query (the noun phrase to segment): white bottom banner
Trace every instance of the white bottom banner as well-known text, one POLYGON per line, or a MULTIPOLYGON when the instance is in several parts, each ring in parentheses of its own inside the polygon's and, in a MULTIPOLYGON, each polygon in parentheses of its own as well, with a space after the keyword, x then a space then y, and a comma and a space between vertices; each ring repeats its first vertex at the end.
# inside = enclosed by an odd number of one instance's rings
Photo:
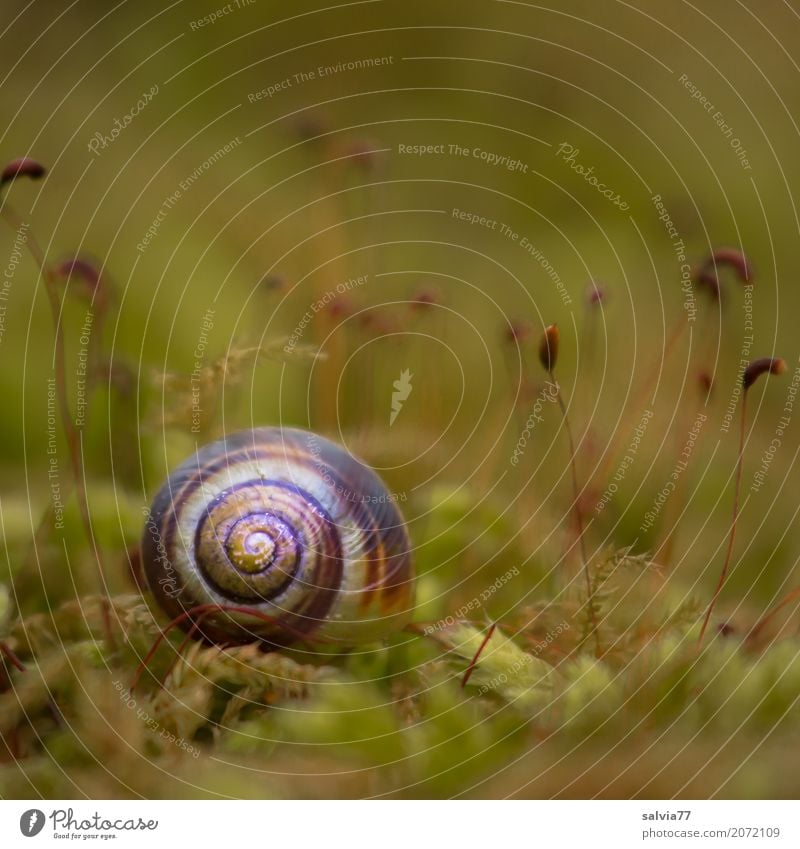
POLYGON ((107 801, 0 801, 0 847, 32 846, 49 841, 116 841, 120 844, 165 847, 246 845, 296 847, 407 849, 457 845, 491 847, 509 845, 539 847, 630 847, 650 844, 664 847, 729 846, 800 847, 800 803, 789 801, 646 801, 335 801, 210 801, 107 801))

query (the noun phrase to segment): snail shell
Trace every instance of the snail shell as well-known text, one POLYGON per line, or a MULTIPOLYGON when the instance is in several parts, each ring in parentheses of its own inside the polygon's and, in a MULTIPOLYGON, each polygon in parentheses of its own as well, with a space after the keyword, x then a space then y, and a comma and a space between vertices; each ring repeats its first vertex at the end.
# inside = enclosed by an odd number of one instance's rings
MULTIPOLYGON (((260 428, 231 435, 204 447, 175 470, 155 496, 143 534, 142 563, 150 587, 161 607, 174 618, 206 604, 226 607, 196 625, 204 638, 217 642, 246 642, 257 638, 283 645, 297 639, 350 645, 380 639, 402 628, 409 621, 413 602, 413 572, 408 534, 394 499, 374 472, 335 444, 305 430, 260 428)), ((193 627, 188 616, 182 626, 193 627)))

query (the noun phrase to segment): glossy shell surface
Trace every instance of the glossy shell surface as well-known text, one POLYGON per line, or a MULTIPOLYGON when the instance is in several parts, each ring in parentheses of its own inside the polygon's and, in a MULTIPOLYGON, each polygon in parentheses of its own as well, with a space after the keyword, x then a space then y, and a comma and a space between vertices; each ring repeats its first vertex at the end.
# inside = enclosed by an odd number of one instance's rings
MULTIPOLYGON (((234 434, 206 446, 174 470, 155 497, 143 532, 142 559, 147 581, 161 607, 172 617, 209 604, 226 608, 198 621, 197 629, 207 639, 219 642, 242 642, 259 638, 281 644, 302 640, 351 645, 380 639, 402 628, 411 618, 414 578, 408 534, 396 500, 373 471, 337 445, 310 432, 291 429, 261 428, 234 434)), ((181 624, 190 629, 194 617, 181 624)))

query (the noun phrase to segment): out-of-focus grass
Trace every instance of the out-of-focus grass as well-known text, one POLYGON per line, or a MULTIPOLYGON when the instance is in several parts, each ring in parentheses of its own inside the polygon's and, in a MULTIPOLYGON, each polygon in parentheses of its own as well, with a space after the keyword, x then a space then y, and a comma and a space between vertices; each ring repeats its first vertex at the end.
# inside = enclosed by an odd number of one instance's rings
MULTIPOLYGON (((1 795, 289 796, 614 795, 794 795, 789 758, 796 739, 797 641, 790 626, 765 654, 741 649, 742 635, 775 599, 797 582, 796 437, 791 426, 762 489, 744 505, 736 561, 716 618, 734 622, 736 634, 694 654, 697 621, 718 573, 729 516, 736 436, 721 429, 747 331, 741 287, 726 285, 722 309, 698 299, 698 319, 661 374, 656 400, 631 404, 681 310, 680 269, 650 197, 660 193, 694 261, 716 243, 742 244, 755 264, 753 355, 779 353, 796 368, 797 217, 789 189, 797 175, 791 60, 750 16, 720 0, 695 13, 652 2, 619 9, 612 28, 587 1, 549 11, 502 3, 487 11, 393 2, 359 6, 357 28, 344 10, 296 18, 259 3, 206 30, 191 31, 189 10, 131 3, 108 15, 102 3, 59 15, 60 5, 37 4, 42 36, 1 40, 9 74, 0 91, 7 122, 0 147, 6 160, 29 151, 52 168, 45 184, 14 185, 9 196, 53 256, 84 250, 98 257, 114 295, 103 349, 116 371, 92 393, 83 447, 94 529, 107 561, 121 652, 108 657, 101 646, 93 559, 71 499, 60 531, 31 537, 50 501, 46 382, 52 371, 52 335, 44 295, 27 256, 16 271, 2 345, 0 441, 2 530, 0 585, 9 591, 9 612, 0 632, 30 668, 9 674, 2 700, 1 795), (242 349, 278 349, 314 301, 343 281, 367 274, 368 282, 347 292, 356 313, 325 339, 335 322, 321 314, 301 342, 322 347, 328 359, 247 357, 204 391, 201 441, 237 428, 272 423, 310 427, 338 439, 382 472, 391 490, 402 494, 420 572, 418 622, 436 622, 466 608, 480 628, 497 619, 520 650, 553 667, 551 684, 525 679, 523 700, 509 696, 502 666, 462 691, 458 681, 467 661, 452 645, 418 633, 334 659, 194 648, 163 692, 148 678, 132 707, 120 696, 158 628, 130 582, 129 554, 141 534, 142 509, 163 477, 196 446, 185 397, 206 310, 215 309, 204 366, 242 349), (675 504, 683 508, 669 569, 622 568, 607 589, 601 662, 581 640, 581 597, 565 446, 556 409, 548 406, 517 467, 509 459, 544 380, 535 363, 535 336, 554 320, 562 327, 560 375, 579 437, 579 479, 594 483, 586 502, 589 546, 597 566, 607 548, 654 551, 663 539, 662 521, 645 534, 639 524, 671 473, 701 403, 695 380, 699 368, 717 371, 707 420, 675 504), (250 104, 247 94, 320 63, 391 54, 394 63, 367 74, 338 74, 250 104), (617 494, 598 516, 593 505, 617 467, 618 455, 594 478, 610 440, 623 454, 645 409, 654 416, 617 494), (420 158, 398 154, 398 144, 441 144, 496 151, 528 163, 525 175, 456 156, 420 158), (624 215, 573 173, 553 152, 565 141, 631 204, 624 215), (700 87, 745 143, 753 169, 743 170, 716 124, 677 80, 684 73, 700 87), (137 249, 166 199, 214 152, 237 137, 242 142, 185 190, 143 252, 137 249), (86 148, 155 83, 160 93, 108 149, 96 158, 86 148), (408 367, 416 388, 393 429, 388 427, 392 382, 408 367), (519 242, 525 236, 538 247, 569 290, 570 306, 519 242), (519 240, 453 218, 454 208, 505 222, 519 240), (527 320, 535 330, 519 351, 504 338, 507 318, 527 320), (610 296, 601 313, 584 308, 588 280, 603 280, 610 296), (420 311, 408 303, 421 289, 437 291, 443 305, 420 311), (515 403, 521 355, 526 396, 515 403), (326 135, 306 141, 303 122, 326 135), (746 51, 718 33, 719 20, 746 51), (354 158, 362 145, 382 152, 354 158)), ((754 390, 747 486, 784 410, 787 380, 754 390)), ((64 318, 72 399, 85 303, 67 298, 64 318)), ((790 41, 791 10, 771 11, 768 26, 790 41)), ((61 485, 69 483, 66 445, 58 432, 61 485)), ((1 234, 3 255, 11 254, 14 233, 1 234)), ((170 654, 164 651, 153 670, 164 675, 170 654)))

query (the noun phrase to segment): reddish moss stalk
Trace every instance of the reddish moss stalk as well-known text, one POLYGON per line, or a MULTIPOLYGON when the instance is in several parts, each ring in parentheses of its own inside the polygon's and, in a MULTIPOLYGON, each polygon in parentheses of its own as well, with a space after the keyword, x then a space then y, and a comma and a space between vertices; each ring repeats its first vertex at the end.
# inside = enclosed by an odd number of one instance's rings
POLYGON ((0 654, 4 655, 17 670, 23 672, 27 669, 22 662, 11 648, 4 641, 0 641, 0 654))
POLYGON ((466 670, 462 679, 461 685, 462 689, 466 686, 478 663, 479 659, 488 643, 496 630, 496 623, 492 623, 466 670))
MULTIPOLYGON (((129 690, 132 695, 141 677, 162 644, 174 629, 189 623, 188 636, 193 637, 197 635, 202 639, 207 639, 200 630, 202 622, 217 613, 234 614, 251 617, 255 621, 274 625, 296 640, 301 642, 308 639, 309 635, 278 619, 253 608, 245 606, 223 605, 209 603, 195 606, 174 617, 160 633, 138 665, 129 690)), ((322 639, 315 637, 315 642, 333 644, 337 641, 331 638, 322 639)), ((253 634, 253 643, 260 639, 258 635, 253 634)), ((186 646, 186 638, 181 645, 181 650, 186 646)), ((263 643, 268 643, 268 639, 262 639, 263 643)))
POLYGON ((757 622, 745 637, 745 642, 751 646, 755 643, 763 630, 774 618, 778 613, 790 604, 800 600, 800 587, 796 587, 788 593, 770 610, 757 622))
POLYGON ((569 446, 571 475, 573 494, 573 507, 577 529, 578 539, 586 585, 587 597, 587 603, 589 610, 589 618, 591 630, 594 637, 596 656, 601 656, 598 627, 595 610, 594 597, 585 542, 583 518, 580 502, 580 491, 578 483, 576 464, 576 449, 567 411, 558 383, 552 370, 549 377, 556 388, 556 397, 560 408, 569 446))
POLYGON ((751 362, 745 370, 742 379, 742 397, 740 435, 736 471, 733 512, 725 558, 714 594, 705 615, 698 640, 698 648, 702 645, 709 622, 728 573, 733 551, 738 522, 746 428, 746 410, 748 390, 759 377, 764 374, 780 375, 786 371, 786 363, 782 359, 774 358, 761 358, 751 362))
POLYGON ((739 503, 741 486, 746 425, 746 407, 747 393, 745 389, 742 399, 742 408, 739 447, 737 460, 733 512, 726 553, 723 565, 714 594, 705 615, 698 640, 698 645, 702 645, 711 615, 721 592, 728 573, 734 545, 737 528, 739 511, 739 503))
POLYGON ((594 596, 584 536, 584 528, 578 481, 576 459, 576 449, 567 409, 554 371, 558 356, 560 337, 557 325, 550 325, 545 330, 539 348, 539 358, 543 368, 547 371, 551 382, 556 388, 556 398, 560 409, 569 446, 571 479, 573 492, 573 509, 577 528, 578 540, 586 586, 589 625, 595 642, 595 653, 598 658, 601 654, 599 634, 594 602, 594 596))
MULTIPOLYGON (((60 320, 60 305, 56 277, 45 261, 44 254, 33 233, 29 231, 25 241, 26 247, 42 275, 54 325, 56 391, 61 422, 67 441, 71 467, 82 524, 94 553, 101 595, 103 599, 102 612, 104 634, 109 647, 113 650, 114 643, 110 612, 110 602, 102 557, 94 535, 83 474, 82 447, 79 433, 72 420, 67 393, 64 335, 60 320)), ((3 200, 1 215, 13 230, 19 231, 24 222, 3 200)))

